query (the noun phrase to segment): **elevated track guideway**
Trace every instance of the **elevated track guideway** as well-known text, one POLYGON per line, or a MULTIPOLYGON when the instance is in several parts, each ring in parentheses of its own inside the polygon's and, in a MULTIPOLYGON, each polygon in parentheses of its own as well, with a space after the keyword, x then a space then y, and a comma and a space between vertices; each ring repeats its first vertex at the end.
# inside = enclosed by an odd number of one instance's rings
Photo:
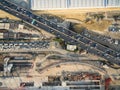
POLYGON ((0 0, 0 9, 5 11, 21 19, 25 22, 28 23, 33 26, 37 28, 40 28, 46 31, 55 35, 60 38, 64 39, 64 41, 68 42, 66 43, 74 44, 79 46, 90 53, 97 55, 104 58, 110 62, 115 64, 120 65, 120 52, 115 51, 115 50, 105 46, 99 43, 94 41, 89 38, 76 33, 63 27, 59 26, 56 24, 40 16, 38 16, 34 14, 30 11, 18 6, 19 5, 17 5, 13 3, 8 0, 0 0))

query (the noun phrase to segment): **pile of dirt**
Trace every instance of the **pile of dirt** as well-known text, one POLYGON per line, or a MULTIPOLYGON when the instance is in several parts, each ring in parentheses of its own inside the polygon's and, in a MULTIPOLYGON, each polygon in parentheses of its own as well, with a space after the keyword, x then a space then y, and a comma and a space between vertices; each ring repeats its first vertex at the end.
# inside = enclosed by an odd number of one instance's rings
POLYGON ((108 20, 103 20, 99 22, 93 21, 91 21, 87 23, 84 22, 80 24, 74 24, 74 29, 77 33, 78 32, 82 29, 82 30, 86 29, 96 31, 96 32, 99 31, 103 32, 104 31, 108 28, 108 26, 112 24, 112 21, 108 20))

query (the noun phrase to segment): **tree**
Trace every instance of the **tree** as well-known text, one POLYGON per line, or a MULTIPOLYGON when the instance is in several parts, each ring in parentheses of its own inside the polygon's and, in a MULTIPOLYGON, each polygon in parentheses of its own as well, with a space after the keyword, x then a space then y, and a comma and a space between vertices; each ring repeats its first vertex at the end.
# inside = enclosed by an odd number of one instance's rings
POLYGON ((86 18, 85 23, 89 22, 90 21, 92 20, 90 18, 86 18))
POLYGON ((113 18, 116 23, 117 21, 117 20, 120 15, 113 15, 113 18))
POLYGON ((95 18, 98 23, 99 21, 104 19, 105 16, 102 14, 94 14, 93 16, 94 20, 95 18))

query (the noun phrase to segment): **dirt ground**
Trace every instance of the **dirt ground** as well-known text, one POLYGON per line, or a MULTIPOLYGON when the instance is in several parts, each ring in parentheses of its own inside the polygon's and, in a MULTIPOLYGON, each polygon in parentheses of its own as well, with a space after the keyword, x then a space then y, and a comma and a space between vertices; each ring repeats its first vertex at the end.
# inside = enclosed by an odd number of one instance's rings
POLYGON ((19 19, 12 15, 5 12, 1 10, 0 11, 0 18, 4 18, 9 17, 9 19, 19 20, 19 19))
POLYGON ((45 13, 50 14, 57 15, 64 18, 68 18, 81 19, 79 20, 84 19, 85 15, 84 17, 85 13, 94 12, 98 13, 99 12, 105 12, 118 11, 120 10, 120 8, 87 8, 85 9, 72 9, 58 10, 52 10, 38 11, 33 11, 37 14, 47 14, 45 13))
POLYGON ((99 22, 94 22, 94 21, 90 23, 86 23, 82 22, 83 23, 74 25, 75 30, 78 31, 81 27, 85 27, 89 30, 97 31, 95 30, 102 32, 106 29, 107 29, 110 24, 112 24, 112 22, 108 20, 103 20, 99 22))

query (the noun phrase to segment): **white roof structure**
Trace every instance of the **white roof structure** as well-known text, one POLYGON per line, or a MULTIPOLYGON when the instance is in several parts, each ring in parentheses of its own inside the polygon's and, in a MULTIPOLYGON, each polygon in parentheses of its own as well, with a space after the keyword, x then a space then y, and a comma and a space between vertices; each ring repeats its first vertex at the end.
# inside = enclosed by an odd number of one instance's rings
POLYGON ((73 51, 78 47, 76 45, 67 45, 67 50, 73 51))
POLYGON ((48 10, 63 9, 73 9, 78 8, 76 9, 81 8, 97 8, 112 7, 120 7, 120 0, 29 0, 31 1, 30 5, 31 4, 30 6, 32 10, 48 10))

